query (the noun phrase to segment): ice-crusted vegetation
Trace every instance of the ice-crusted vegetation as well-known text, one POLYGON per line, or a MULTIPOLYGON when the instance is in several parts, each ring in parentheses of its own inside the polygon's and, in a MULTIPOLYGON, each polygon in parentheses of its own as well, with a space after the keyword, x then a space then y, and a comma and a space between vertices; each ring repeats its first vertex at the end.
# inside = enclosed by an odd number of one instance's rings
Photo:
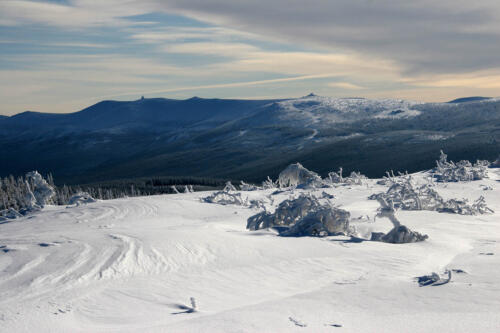
POLYGON ((437 167, 433 170, 433 174, 436 179, 441 182, 450 182, 465 181, 480 180, 487 177, 487 170, 490 162, 482 160, 478 160, 474 165, 469 161, 462 160, 456 163, 447 160, 447 156, 442 150, 438 161, 436 161, 437 167))
MULTIPOLYGON (((254 230, 275 228, 281 236, 308 236, 323 237, 341 234, 357 237, 356 228, 350 225, 350 212, 335 206, 332 200, 335 196, 324 191, 318 196, 312 193, 320 189, 335 188, 339 186, 369 186, 370 180, 360 173, 352 172, 350 176, 344 177, 342 168, 337 172, 330 172, 324 180, 316 173, 307 169, 299 163, 294 163, 285 168, 280 174, 276 183, 267 177, 268 189, 278 186, 280 190, 271 194, 288 193, 291 197, 280 202, 271 213, 263 201, 244 199, 241 193, 251 191, 263 190, 267 187, 259 187, 242 182, 240 192, 228 181, 224 190, 204 198, 204 202, 247 206, 263 210, 247 219, 247 229, 254 230)), ((446 155, 442 152, 436 168, 428 172, 427 176, 421 177, 416 181, 412 175, 399 173, 399 177, 387 171, 387 177, 375 182, 388 188, 385 192, 373 193, 368 198, 379 201, 380 207, 375 217, 389 219, 394 227, 387 233, 373 231, 369 239, 373 241, 380 241, 390 243, 410 243, 424 241, 429 237, 411 230, 395 217, 397 210, 418 211, 433 211, 467 215, 495 213, 487 204, 485 198, 481 196, 471 203, 466 199, 451 198, 446 200, 438 192, 435 179, 440 183, 446 181, 461 182, 470 182, 488 177, 488 162, 480 161, 473 165, 466 160, 456 164, 446 161, 446 155)))
POLYGON ((466 199, 461 199, 453 198, 446 200, 437 192, 433 179, 435 179, 440 182, 464 182, 485 179, 488 175, 488 167, 489 163, 486 161, 479 161, 473 165, 468 161, 462 161, 456 164, 452 162, 447 162, 447 157, 441 150, 441 155, 437 165, 436 169, 430 171, 431 177, 427 178, 425 183, 418 184, 411 175, 405 174, 401 174, 397 177, 392 174, 388 173, 386 177, 378 183, 390 186, 385 193, 379 193, 371 195, 369 199, 377 199, 382 198, 388 202, 391 202, 396 208, 404 210, 425 210, 452 213, 464 215, 472 215, 492 213, 492 209, 488 207, 483 196, 481 196, 471 203, 466 199))

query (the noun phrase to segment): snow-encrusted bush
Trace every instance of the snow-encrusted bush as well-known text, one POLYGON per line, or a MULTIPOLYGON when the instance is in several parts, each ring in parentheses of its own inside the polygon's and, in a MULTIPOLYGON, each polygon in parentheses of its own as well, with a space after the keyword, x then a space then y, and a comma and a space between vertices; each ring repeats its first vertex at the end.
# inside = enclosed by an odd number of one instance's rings
POLYGON ((83 204, 93 203, 97 201, 88 193, 86 192, 79 192, 71 197, 68 202, 68 205, 74 205, 79 206, 83 204))
POLYGON ((371 195, 368 199, 377 200, 381 198, 390 203, 397 209, 408 210, 423 210, 444 212, 453 213, 464 215, 472 215, 483 214, 494 211, 487 207, 484 197, 478 198, 473 204, 469 205, 466 199, 460 200, 454 199, 446 200, 441 197, 434 188, 432 184, 415 185, 411 176, 407 175, 402 175, 399 177, 387 177, 388 181, 392 183, 386 193, 380 193, 371 195))
POLYGON ((240 186, 240 190, 243 191, 255 191, 260 189, 262 189, 257 186, 245 183, 244 181, 241 181, 240 186))
POLYGON ((330 172, 328 175, 328 181, 332 184, 356 185, 362 185, 367 178, 367 177, 363 175, 359 172, 351 172, 350 176, 346 177, 343 177, 343 171, 342 167, 340 167, 338 172, 330 172))
POLYGON ((294 163, 296 164, 291 164, 280 173, 278 180, 279 187, 283 188, 290 187, 297 187, 299 186, 304 188, 317 187, 322 186, 322 180, 320 176, 316 173, 305 168, 299 163, 294 163))
POLYGON ((33 203, 42 208, 44 207, 55 194, 55 191, 53 187, 49 185, 37 171, 33 171, 26 174, 26 177, 31 184, 33 188, 31 190, 35 200, 34 199, 34 203, 30 197, 30 203, 33 203))
POLYGON ((392 202, 388 201, 382 197, 377 198, 381 206, 376 216, 377 217, 388 218, 394 226, 389 233, 385 234, 381 233, 373 233, 371 240, 376 241, 380 241, 388 243, 393 243, 397 244, 418 242, 426 240, 429 237, 427 236, 411 230, 407 227, 401 224, 395 215, 396 210, 392 202))
POLYGON ((3 221, 9 219, 14 219, 18 218, 23 217, 23 215, 13 208, 8 208, 10 209, 7 209, 0 211, 0 221, 3 221))
POLYGON ((332 235, 345 234, 349 234, 349 223, 350 213, 344 210, 330 206, 324 205, 315 209, 310 212, 291 227, 280 234, 282 236, 291 236, 296 237, 305 236, 324 237, 332 235))
POLYGON ((443 212, 452 213, 463 215, 473 215, 491 213, 495 212, 487 206, 484 198, 485 197, 481 196, 471 204, 469 204, 467 199, 458 200, 456 199, 451 199, 445 202, 444 202, 443 206, 437 209, 439 212, 443 212))
POLYGON ((236 205, 246 205, 246 201, 244 200, 243 199, 240 193, 231 193, 224 191, 217 191, 219 192, 215 192, 211 195, 202 199, 202 201, 209 203, 215 203, 223 205, 227 205, 231 204, 236 205))
POLYGON ((227 181, 223 190, 225 192, 232 192, 230 191, 234 192, 237 191, 236 187, 229 181, 227 181))
POLYGON ((490 166, 490 167, 499 168, 500 168, 500 155, 490 166))
POLYGON ((247 221, 247 229, 255 230, 272 227, 289 226, 295 224, 300 219, 305 216, 311 211, 320 206, 319 200, 311 196, 302 194, 297 199, 288 199, 281 202, 276 209, 274 213, 262 212, 250 217, 247 221))
POLYGON ((262 189, 276 189, 278 187, 276 183, 268 176, 266 180, 262 182, 262 189))
POLYGON ((474 165, 469 161, 462 160, 456 163, 447 160, 447 155, 441 150, 440 160, 436 161, 437 166, 433 171, 434 177, 440 182, 450 182, 467 181, 480 180, 488 177, 488 167, 490 163, 484 160, 478 160, 474 165))
POLYGON ((399 244, 419 242, 428 239, 428 236, 419 233, 411 230, 407 227, 403 225, 397 226, 399 227, 394 227, 390 232, 383 236, 382 236, 380 240, 387 243, 399 244))
POLYGON ((322 237, 341 233, 347 234, 349 230, 349 212, 332 206, 328 204, 321 204, 315 197, 302 194, 298 198, 285 200, 279 204, 274 213, 265 212, 265 211, 250 217, 247 221, 247 229, 252 230, 256 230, 273 227, 283 227, 287 229, 279 231, 281 236, 311 236, 322 237))

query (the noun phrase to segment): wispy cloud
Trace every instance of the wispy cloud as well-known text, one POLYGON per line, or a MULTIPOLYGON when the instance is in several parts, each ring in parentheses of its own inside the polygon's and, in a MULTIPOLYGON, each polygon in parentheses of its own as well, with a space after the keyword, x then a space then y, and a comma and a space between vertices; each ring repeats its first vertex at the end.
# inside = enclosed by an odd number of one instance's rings
POLYGON ((346 82, 331 82, 327 84, 329 85, 327 86, 334 88, 338 88, 346 90, 359 90, 366 89, 363 87, 352 83, 346 82))

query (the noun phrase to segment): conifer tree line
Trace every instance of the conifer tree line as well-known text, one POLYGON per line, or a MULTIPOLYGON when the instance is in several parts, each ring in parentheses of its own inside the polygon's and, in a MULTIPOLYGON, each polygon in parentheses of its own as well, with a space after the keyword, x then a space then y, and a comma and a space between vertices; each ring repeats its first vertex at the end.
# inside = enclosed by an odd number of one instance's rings
MULTIPOLYGON (((95 199, 106 200, 129 197, 176 193, 172 186, 176 186, 179 192, 184 192, 185 185, 192 185, 194 191, 218 189, 222 188, 226 181, 208 178, 186 177, 160 177, 145 179, 116 181, 103 183, 98 183, 86 185, 69 185, 55 186, 53 175, 49 173, 45 178, 49 185, 53 187, 55 191, 54 197, 50 200, 49 204, 58 205, 66 205, 72 196, 82 192, 86 192, 95 199)), ((33 189, 33 185, 27 177, 23 176, 15 177, 11 175, 4 178, 0 177, 0 211, 12 208, 18 211, 27 205, 26 199, 29 191, 28 186, 33 189)))

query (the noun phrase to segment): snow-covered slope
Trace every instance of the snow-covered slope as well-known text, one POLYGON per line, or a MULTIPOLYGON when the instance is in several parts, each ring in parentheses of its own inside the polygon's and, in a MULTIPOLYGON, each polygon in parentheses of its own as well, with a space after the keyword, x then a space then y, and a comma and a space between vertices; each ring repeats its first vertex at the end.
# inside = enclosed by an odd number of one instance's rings
MULTIPOLYGON (((75 207, 49 207, 33 216, 0 223, 0 332, 328 332, 337 330, 351 332, 497 332, 500 322, 500 169, 490 169, 490 179, 465 183, 437 184, 437 190, 442 196, 475 199, 481 194, 496 212, 490 215, 466 216, 424 211, 403 211, 396 213, 403 224, 430 236, 425 242, 398 245, 367 241, 359 242, 347 241, 346 237, 307 238, 279 237, 272 231, 246 231, 246 219, 258 210, 237 206, 204 203, 199 200, 210 193, 196 193, 112 200, 75 207), (453 274, 451 283, 440 286, 419 287, 413 278, 435 272, 441 273, 446 269, 463 270, 453 274), (195 299, 197 311, 190 310, 190 297, 195 299)), ((371 180, 367 185, 339 187, 325 190, 334 196, 333 203, 350 212, 352 221, 362 236, 373 231, 387 232, 392 226, 387 219, 372 220, 379 205, 367 196, 387 189, 371 180)), ((268 196, 272 190, 241 192, 252 199, 268 196)), ((273 196, 275 204, 289 197, 290 191, 273 196)))
POLYGON ((336 122, 361 120, 368 118, 394 118, 413 117, 422 113, 412 107, 423 103, 403 100, 389 99, 340 98, 324 97, 311 94, 302 98, 285 100, 277 103, 282 110, 286 112, 288 118, 297 117, 299 116, 304 119, 309 119, 308 123, 313 124, 318 124, 324 127, 336 122))

